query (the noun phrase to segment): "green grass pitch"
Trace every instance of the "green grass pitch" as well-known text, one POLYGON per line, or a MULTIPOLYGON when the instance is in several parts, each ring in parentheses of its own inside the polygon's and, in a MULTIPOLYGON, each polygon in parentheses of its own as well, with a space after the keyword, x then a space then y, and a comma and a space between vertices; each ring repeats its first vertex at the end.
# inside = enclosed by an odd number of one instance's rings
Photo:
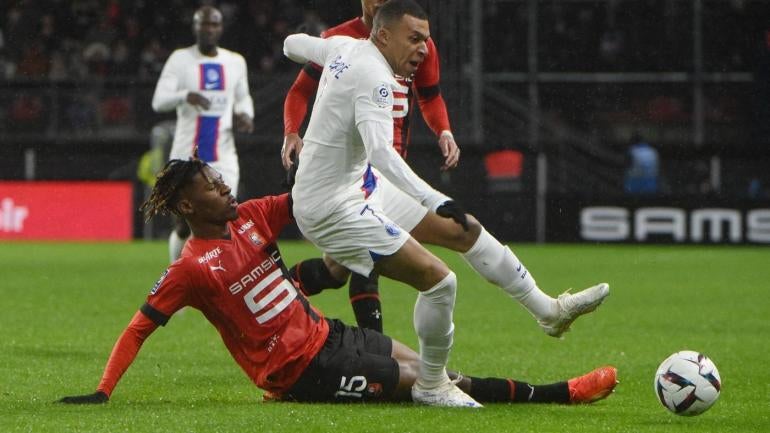
MULTIPOLYGON (((599 245, 513 245, 543 289, 555 296, 568 287, 579 289, 603 280, 611 283, 611 295, 595 314, 580 318, 562 341, 545 336, 525 310, 474 273, 456 254, 434 249, 458 274, 459 286, 455 315, 456 333, 450 366, 466 374, 509 377, 544 383, 576 376, 604 363, 618 366, 620 384, 610 398, 589 406, 491 404, 479 411, 420 407, 409 404, 357 405, 315 405, 261 402, 261 395, 231 359, 214 330, 197 311, 186 309, 151 336, 105 406, 72 407, 52 403, 61 396, 94 391, 112 346, 166 265, 165 242, 124 244, 0 243, 0 292, 3 296, 0 317, 0 432, 508 432, 770 432, 770 249, 759 247, 726 247, 599 245), (713 408, 699 417, 685 418, 668 413, 654 397, 652 382, 656 366, 668 355, 683 348, 702 351, 714 360, 723 378, 722 396, 713 408)), ((382 290, 386 333, 414 347, 415 343, 411 317, 415 291, 383 279, 382 290)), ((312 298, 326 315, 353 322, 345 288, 312 298)), ((318 254, 307 242, 282 242, 282 253, 287 263, 318 254)))

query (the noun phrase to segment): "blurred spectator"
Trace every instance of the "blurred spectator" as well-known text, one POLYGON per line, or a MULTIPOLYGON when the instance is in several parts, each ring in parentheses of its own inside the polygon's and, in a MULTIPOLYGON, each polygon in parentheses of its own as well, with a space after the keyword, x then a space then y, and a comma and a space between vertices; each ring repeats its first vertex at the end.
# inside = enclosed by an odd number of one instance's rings
POLYGON ((282 40, 298 28, 311 34, 318 34, 327 27, 319 12, 343 14, 335 20, 355 15, 356 4, 340 6, 336 0, 247 0, 243 1, 169 0, 162 2, 130 2, 123 0, 7 0, 0 3, 0 77, 48 78, 53 81, 84 78, 83 72, 95 77, 103 77, 115 74, 122 76, 137 76, 150 80, 157 78, 164 62, 173 48, 186 42, 192 24, 190 18, 194 9, 201 4, 218 5, 229 29, 234 29, 222 46, 243 52, 248 64, 257 70, 283 70, 292 67, 282 56, 282 40), (318 9, 305 11, 311 4, 318 9))
POLYGON ((309 9, 304 11, 304 19, 302 23, 297 27, 296 32, 306 33, 312 36, 320 36, 320 34, 328 28, 328 25, 322 21, 316 10, 309 9))
POLYGON ((624 189, 627 194, 638 195, 653 195, 659 193, 659 156, 657 150, 652 147, 640 134, 636 133, 631 140, 631 145, 629 149, 630 165, 626 172, 624 189))
POLYGON ((139 77, 146 79, 159 76, 169 52, 163 48, 160 42, 157 38, 152 38, 144 47, 140 55, 139 77))
POLYGON ((88 67, 89 76, 95 78, 105 78, 109 72, 110 48, 103 42, 92 42, 83 49, 83 57, 88 67))

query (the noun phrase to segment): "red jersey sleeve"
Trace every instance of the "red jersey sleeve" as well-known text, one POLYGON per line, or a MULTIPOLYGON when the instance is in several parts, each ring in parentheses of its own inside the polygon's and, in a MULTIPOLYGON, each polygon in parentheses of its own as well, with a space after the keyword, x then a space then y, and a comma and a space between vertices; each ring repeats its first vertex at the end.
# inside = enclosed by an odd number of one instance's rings
POLYGON ((110 396, 121 377, 132 363, 145 339, 157 328, 156 324, 141 312, 137 312, 123 332, 115 344, 105 367, 103 375, 97 389, 110 396))
POLYGON ((183 258, 173 263, 161 276, 155 284, 148 295, 146 301, 141 310, 145 315, 158 325, 164 325, 175 312, 189 304, 188 296, 191 285, 191 277, 197 274, 198 270, 195 266, 190 266, 187 261, 193 259, 183 258))
POLYGON ((244 211, 248 212, 256 221, 262 221, 264 226, 268 227, 271 233, 269 233, 270 241, 274 241, 286 225, 291 221, 290 197, 288 193, 276 196, 267 196, 245 202, 243 205, 244 211))
POLYGON ((306 116, 309 102, 317 90, 321 74, 321 67, 313 63, 307 63, 300 72, 295 81, 287 93, 284 104, 284 136, 293 133, 298 133, 306 116))
POLYGON ((417 95, 421 111, 427 124, 437 136, 444 130, 451 130, 450 124, 445 102, 441 94, 439 82, 440 82, 440 65, 438 51, 432 39, 427 39, 428 54, 423 63, 417 71, 415 75, 413 85, 417 95))

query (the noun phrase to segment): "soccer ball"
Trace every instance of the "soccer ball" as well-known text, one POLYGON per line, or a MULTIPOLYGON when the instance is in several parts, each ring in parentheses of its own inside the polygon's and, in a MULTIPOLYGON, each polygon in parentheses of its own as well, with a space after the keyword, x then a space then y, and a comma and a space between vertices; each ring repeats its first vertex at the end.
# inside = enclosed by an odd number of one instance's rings
POLYGON ((720 395, 721 379, 715 364, 703 354, 693 351, 685 350, 673 354, 663 361, 658 368, 655 376, 654 385, 655 392, 663 406, 677 415, 692 416, 703 413, 713 405, 720 395))

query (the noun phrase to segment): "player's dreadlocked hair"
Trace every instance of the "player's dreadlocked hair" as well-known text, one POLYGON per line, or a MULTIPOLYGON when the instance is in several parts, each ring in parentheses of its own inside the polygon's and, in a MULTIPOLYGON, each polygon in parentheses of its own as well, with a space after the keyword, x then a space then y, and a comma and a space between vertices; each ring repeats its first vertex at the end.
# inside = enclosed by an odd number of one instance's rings
POLYGON ((194 175, 202 171, 207 164, 202 160, 195 158, 185 160, 175 159, 169 160, 157 176, 156 182, 149 198, 141 205, 140 209, 144 214, 146 222, 158 214, 167 215, 171 213, 178 215, 176 205, 179 198, 179 191, 190 182, 194 175))

